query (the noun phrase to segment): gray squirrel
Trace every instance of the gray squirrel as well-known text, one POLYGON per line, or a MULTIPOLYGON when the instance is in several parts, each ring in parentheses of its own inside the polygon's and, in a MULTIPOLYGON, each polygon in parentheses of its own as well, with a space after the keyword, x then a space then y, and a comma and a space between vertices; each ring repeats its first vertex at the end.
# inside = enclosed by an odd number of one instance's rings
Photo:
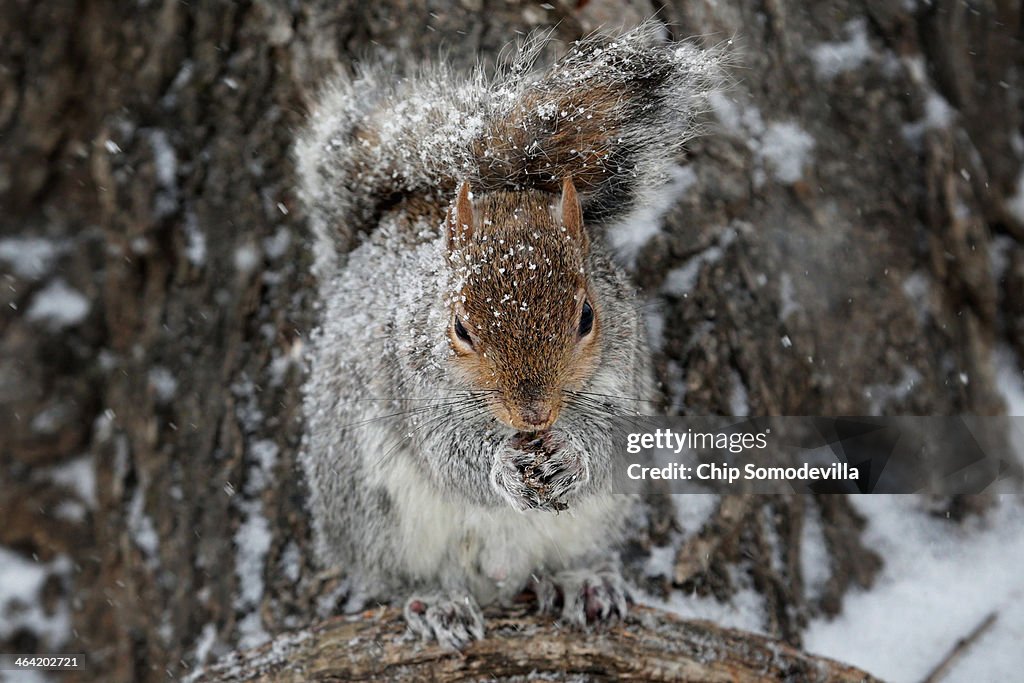
POLYGON ((400 79, 377 65, 335 79, 324 89, 296 146, 301 195, 312 225, 322 320, 313 340, 305 403, 309 434, 301 460, 309 489, 316 553, 325 568, 339 568, 350 578, 353 594, 368 600, 404 599, 404 615, 412 632, 455 649, 485 635, 480 606, 509 600, 528 587, 540 605, 580 628, 625 616, 628 596, 614 553, 636 500, 610 491, 614 449, 609 425, 618 417, 650 412, 654 392, 646 334, 634 288, 605 243, 604 228, 625 219, 658 187, 720 82, 720 54, 685 43, 664 43, 653 21, 626 33, 578 40, 553 66, 537 68, 542 41, 525 44, 490 77, 481 69, 465 75, 437 65, 400 79))

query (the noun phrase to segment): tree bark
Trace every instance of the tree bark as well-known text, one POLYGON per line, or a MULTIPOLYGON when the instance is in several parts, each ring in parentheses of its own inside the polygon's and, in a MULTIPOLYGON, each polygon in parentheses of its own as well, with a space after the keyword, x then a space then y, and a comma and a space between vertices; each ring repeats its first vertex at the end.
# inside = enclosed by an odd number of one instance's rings
POLYGON ((490 638, 474 643, 462 653, 453 653, 436 646, 416 646, 405 637, 400 612, 389 610, 357 617, 335 618, 298 633, 288 634, 261 648, 231 656, 197 678, 197 683, 274 683, 341 680, 440 681, 486 680, 491 681, 558 680, 582 677, 587 680, 751 683, 782 680, 840 683, 867 683, 877 680, 865 672, 830 660, 807 654, 778 641, 700 621, 688 621, 648 608, 637 607, 625 623, 584 637, 578 633, 521 613, 507 613, 489 618, 490 638))
MULTIPOLYGON (((310 93, 327 74, 373 50, 397 61, 445 57, 458 65, 493 58, 510 39, 538 27, 570 41, 603 23, 621 27, 656 12, 674 38, 696 35, 710 45, 732 38, 736 82, 709 118, 709 135, 693 145, 661 231, 637 249, 636 279, 650 300, 666 412, 702 414, 999 413, 992 355, 998 344, 1024 355, 1024 213, 1014 200, 1021 161, 1021 9, 1011 0, 937 0, 932 3, 666 0, 661 2, 430 0, 199 3, 27 2, 0 0, 0 516, 0 546, 46 576, 33 593, 1 606, 0 651, 86 653, 90 665, 81 680, 163 680, 334 612, 346 600, 344 577, 319 575, 311 560, 303 485, 295 462, 301 436, 302 344, 316 322, 305 225, 295 198, 290 146, 310 93), (22 617, 33 604, 52 627, 41 630, 22 617)), ((654 501, 650 529, 632 548, 634 581, 655 595, 683 590, 726 600, 743 587, 765 596, 765 632, 797 646, 809 618, 838 613, 848 586, 869 586, 881 560, 860 542, 862 522, 846 498, 772 498, 722 501, 710 518, 679 518, 665 501, 654 501), (804 586, 800 561, 803 537, 820 528, 829 551, 831 576, 824 586, 804 586), (643 553, 666 544, 677 549, 674 575, 649 577, 641 569, 643 553)), ((610 668, 625 644, 565 636, 558 641, 580 661, 590 651, 610 668)), ((705 628, 644 614, 688 639, 705 628)), ((336 620, 332 629, 373 628, 336 620)))

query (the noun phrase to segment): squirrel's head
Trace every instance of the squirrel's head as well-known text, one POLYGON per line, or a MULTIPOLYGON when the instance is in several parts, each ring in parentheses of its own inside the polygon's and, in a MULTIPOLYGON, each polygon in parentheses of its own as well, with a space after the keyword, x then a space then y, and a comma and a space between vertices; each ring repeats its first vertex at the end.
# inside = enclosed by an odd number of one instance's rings
POLYGON ((564 179, 561 196, 539 191, 492 192, 473 198, 468 183, 463 183, 447 215, 447 258, 456 280, 449 303, 451 312, 448 333, 456 367, 472 387, 485 393, 488 405, 498 419, 516 430, 534 432, 546 429, 556 421, 563 406, 565 392, 581 388, 597 367, 600 352, 601 304, 589 282, 587 270, 589 243, 583 224, 581 207, 571 178, 564 179))

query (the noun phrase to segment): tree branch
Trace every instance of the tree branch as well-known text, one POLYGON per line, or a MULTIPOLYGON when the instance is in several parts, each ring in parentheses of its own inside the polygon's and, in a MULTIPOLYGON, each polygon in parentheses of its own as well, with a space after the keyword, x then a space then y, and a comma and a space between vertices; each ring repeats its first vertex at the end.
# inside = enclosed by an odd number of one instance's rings
POLYGON ((302 632, 284 635, 259 648, 230 655, 198 677, 204 683, 379 680, 408 681, 506 680, 525 676, 583 676, 591 680, 738 682, 777 680, 860 682, 877 680, 861 670, 798 650, 779 641, 701 621, 688 620, 650 607, 635 606, 626 622, 602 631, 584 634, 558 625, 523 608, 488 615, 488 637, 458 654, 408 638, 399 611, 390 608, 326 620, 302 632))

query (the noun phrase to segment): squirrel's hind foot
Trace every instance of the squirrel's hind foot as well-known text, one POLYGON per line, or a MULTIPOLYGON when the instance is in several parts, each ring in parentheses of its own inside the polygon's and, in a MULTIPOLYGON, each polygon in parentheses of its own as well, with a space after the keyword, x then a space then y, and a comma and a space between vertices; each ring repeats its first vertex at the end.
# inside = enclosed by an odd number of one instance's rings
POLYGON ((403 610, 406 623, 409 629, 420 638, 427 641, 436 640, 441 646, 457 651, 468 645, 471 641, 483 639, 485 631, 482 612, 473 598, 468 595, 455 597, 435 594, 427 596, 414 596, 408 599, 403 610))
POLYGON ((537 597, 539 612, 560 614, 560 621, 579 628, 615 622, 626 617, 630 596, 627 586, 619 571, 612 569, 602 569, 597 571, 585 570, 566 571, 534 579, 531 587, 537 597))

